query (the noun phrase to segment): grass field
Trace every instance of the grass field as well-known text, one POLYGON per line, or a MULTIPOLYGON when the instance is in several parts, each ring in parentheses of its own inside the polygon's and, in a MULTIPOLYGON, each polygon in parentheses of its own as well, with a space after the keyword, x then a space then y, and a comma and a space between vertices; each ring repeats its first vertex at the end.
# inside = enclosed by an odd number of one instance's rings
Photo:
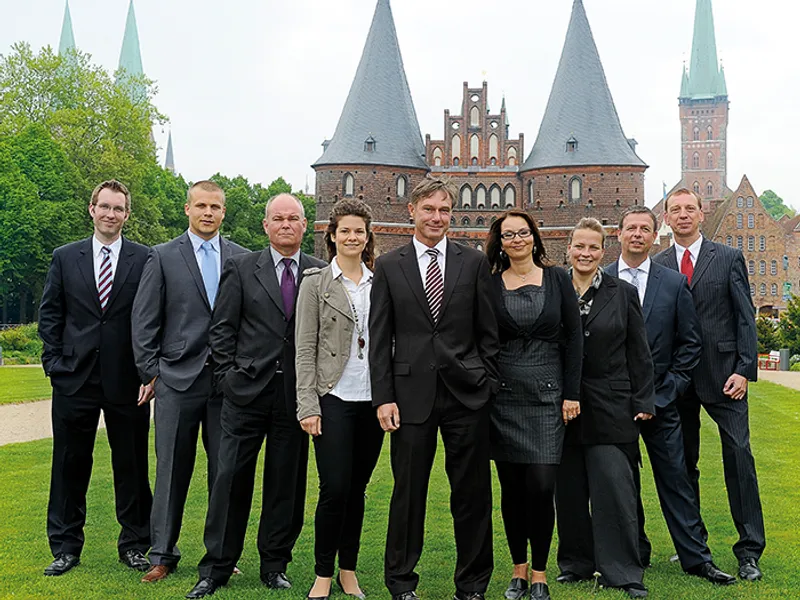
POLYGON ((40 365, 32 366, 6 366, 0 367, 0 405, 5 404, 47 399, 51 398, 51 386, 40 365))
MULTIPOLYGON (((88 500, 87 541, 80 566, 61 578, 44 578, 40 572, 51 561, 45 531, 51 444, 49 440, 0 447, 0 598, 106 599, 111 598, 181 598, 197 580, 196 565, 202 554, 202 527, 205 514, 203 467, 199 463, 187 508, 181 545, 183 559, 176 574, 153 586, 138 583, 141 575, 127 570, 117 562, 114 505, 108 446, 103 432, 98 437, 93 478, 88 500)), ((678 565, 668 562, 673 550, 659 511, 649 471, 644 476, 648 531, 654 544, 653 567, 646 572, 645 581, 654 600, 800 599, 800 393, 765 382, 752 385, 751 402, 752 443, 756 457, 767 525, 768 548, 761 562, 765 575, 764 581, 719 588, 682 574, 678 565)), ((213 598, 301 600, 313 581, 313 510, 316 499, 316 472, 311 464, 306 524, 287 574, 296 586, 288 592, 270 592, 259 583, 255 537, 259 500, 255 500, 244 555, 239 564, 245 574, 235 578, 213 598)), ((440 451, 431 484, 425 550, 418 570, 422 578, 418 592, 424 600, 449 600, 452 596, 452 575, 455 554, 448 504, 448 491, 440 451)), ((735 574, 737 565, 730 548, 737 536, 728 511, 721 468, 721 453, 715 427, 706 419, 703 427, 702 475, 703 513, 711 535, 710 541, 718 566, 735 574)), ((389 598, 382 582, 382 557, 391 484, 387 444, 368 491, 367 513, 359 572, 367 598, 389 598)), ((495 488, 495 572, 486 598, 501 599, 510 576, 510 560, 503 533, 499 510, 499 492, 495 488)), ((622 599, 627 597, 618 591, 596 590, 591 583, 568 586, 555 584, 554 548, 548 571, 553 599, 622 599)))

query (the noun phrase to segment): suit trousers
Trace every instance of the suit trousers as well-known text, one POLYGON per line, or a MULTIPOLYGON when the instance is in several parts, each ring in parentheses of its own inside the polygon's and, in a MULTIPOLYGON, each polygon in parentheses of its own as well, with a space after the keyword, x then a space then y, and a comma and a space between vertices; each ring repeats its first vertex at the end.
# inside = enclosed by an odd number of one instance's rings
POLYGON ((641 587, 644 571, 639 552, 638 541, 636 488, 633 474, 635 466, 627 453, 616 445, 565 445, 556 483, 556 508, 559 541, 557 559, 561 572, 569 572, 590 579, 596 570, 601 573, 601 583, 609 587, 641 587))
POLYGON ((437 447, 437 432, 441 431, 445 454, 445 469, 451 486, 450 505, 454 526, 457 560, 454 578, 456 588, 464 592, 485 592, 493 569, 491 506, 491 484, 488 404, 477 410, 468 409, 452 395, 440 379, 433 409, 427 420, 420 424, 404 424, 400 413, 401 427, 391 434, 391 461, 394 480, 389 516, 385 558, 385 582, 390 594, 395 595, 416 589, 420 577, 414 571, 423 550, 425 515, 430 474, 437 447))
MULTIPOLYGON (((684 446, 680 417, 675 402, 663 407, 657 407, 655 418, 641 423, 641 435, 647 450, 663 515, 682 566, 686 570, 712 560, 712 556, 703 534, 702 522, 694 495, 694 490, 685 467, 684 446)), ((651 545, 645 531, 645 516, 641 496, 641 476, 638 467, 634 472, 638 494, 639 546, 643 565, 650 564, 651 545)))
POLYGON ((216 475, 221 432, 220 419, 222 396, 214 389, 211 365, 206 365, 191 386, 183 392, 171 388, 160 379, 156 380, 156 399, 154 405, 154 413, 156 464, 156 475, 151 523, 152 547, 149 554, 150 564, 176 566, 181 556, 176 544, 180 534, 185 503, 195 464, 198 434, 202 428, 202 439, 207 459, 207 482, 209 498, 212 484, 216 475))
MULTIPOLYGON (((754 459, 750 447, 748 399, 712 404, 702 403, 692 387, 677 402, 683 429, 686 466, 694 491, 698 509, 700 511, 699 470, 698 466, 700 447, 700 404, 718 426, 721 441, 724 476, 731 514, 740 539, 733 545, 733 553, 740 561, 745 558, 760 558, 766 545, 764 523, 754 459)), ((703 525, 704 541, 709 536, 703 525)))
POLYGON ((294 414, 287 415, 283 375, 276 374, 262 393, 246 406, 239 406, 224 397, 220 418, 222 431, 217 475, 212 487, 204 535, 206 553, 199 565, 200 578, 210 577, 222 584, 226 583, 242 553, 252 502, 258 457, 266 435, 266 445, 261 512, 257 540, 261 573, 285 570, 292 557, 292 551, 303 525, 308 455, 308 437, 301 429, 294 414))
POLYGON ((86 498, 92 470, 94 446, 101 410, 104 416, 111 456, 115 496, 116 515, 121 528, 118 540, 118 550, 120 554, 133 549, 145 553, 150 546, 150 517, 152 498, 148 476, 149 406, 137 406, 133 400, 128 404, 111 403, 105 396, 97 372, 89 380, 76 394, 69 396, 54 392, 52 404, 53 450, 50 492, 47 517, 48 538, 53 555, 68 553, 80 556, 84 543, 84 527, 86 519, 86 498))
POLYGON ((335 559, 338 551, 340 569, 356 570, 365 508, 365 490, 379 458, 384 435, 371 402, 344 401, 328 393, 320 399, 322 415, 322 435, 313 438, 318 473, 320 482, 319 497, 315 517, 315 574, 320 577, 333 577, 335 559))

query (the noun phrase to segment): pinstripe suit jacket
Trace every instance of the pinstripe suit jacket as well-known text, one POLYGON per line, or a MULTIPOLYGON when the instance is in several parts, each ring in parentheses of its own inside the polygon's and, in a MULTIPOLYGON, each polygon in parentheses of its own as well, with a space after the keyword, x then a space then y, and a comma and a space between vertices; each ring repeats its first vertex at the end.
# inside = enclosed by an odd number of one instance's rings
MULTIPOLYGON (((700 362, 694 371, 692 380, 697 394, 703 403, 713 404, 732 401, 723 392, 723 386, 731 374, 736 373, 752 381, 757 380, 757 337, 755 321, 755 309, 751 300, 749 283, 743 255, 739 250, 710 241, 704 238, 695 265, 690 288, 701 328, 702 342, 702 352, 700 362)), ((675 248, 671 247, 655 256, 654 261, 674 270, 679 271, 675 248)))

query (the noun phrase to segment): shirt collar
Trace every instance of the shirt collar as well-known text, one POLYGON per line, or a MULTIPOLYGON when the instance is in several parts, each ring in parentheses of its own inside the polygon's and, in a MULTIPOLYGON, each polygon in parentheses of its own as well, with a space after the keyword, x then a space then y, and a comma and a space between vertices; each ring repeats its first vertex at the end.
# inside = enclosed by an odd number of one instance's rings
POLYGON ((270 245, 270 250, 273 262, 276 268, 281 264, 284 258, 289 258, 293 260, 299 268, 299 264, 301 251, 299 250, 294 254, 292 256, 286 257, 279 253, 275 248, 270 245))
MULTIPOLYGON (((415 236, 412 238, 418 260, 425 255, 427 251, 431 248, 421 242, 415 236)), ((433 247, 438 250, 440 254, 444 257, 446 253, 447 243, 447 238, 445 237, 433 247)))
MULTIPOLYGON (((650 274, 649 273, 651 262, 649 255, 643 263, 639 265, 638 269, 646 274, 650 274)), ((631 268, 624 260, 621 255, 619 259, 618 272, 620 273, 627 269, 631 268)))
MULTIPOLYGON (((122 237, 120 236, 112 243, 107 245, 110 248, 112 256, 119 256, 120 251, 122 243, 122 237)), ((99 241, 96 236, 93 235, 92 238, 93 256, 99 256, 102 248, 106 245, 99 241)))
MULTIPOLYGON (((690 252, 692 257, 696 260, 699 254, 703 239, 702 234, 698 239, 689 246, 688 249, 690 252)), ((676 250, 681 256, 687 248, 682 246, 676 242, 675 243, 676 250)))
MULTIPOLYGON (((364 264, 366 263, 361 262, 362 274, 361 283, 372 280, 373 275, 372 271, 364 264)), ((331 271, 333 279, 339 278, 342 274, 342 270, 338 264, 337 260, 335 258, 330 263, 331 267, 331 271)))
POLYGON ((220 252, 220 237, 218 232, 215 236, 209 240, 206 240, 195 234, 191 230, 187 230, 188 235, 193 247, 194 252, 197 253, 204 242, 208 241, 214 249, 218 252, 220 252))

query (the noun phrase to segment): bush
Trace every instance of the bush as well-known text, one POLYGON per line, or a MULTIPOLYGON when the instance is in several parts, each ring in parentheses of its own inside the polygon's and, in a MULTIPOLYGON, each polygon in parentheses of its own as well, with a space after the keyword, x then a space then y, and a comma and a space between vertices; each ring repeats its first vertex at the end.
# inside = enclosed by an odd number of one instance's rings
POLYGON ((34 364, 39 363, 43 347, 42 341, 38 336, 38 328, 36 322, 7 329, 0 332, 0 348, 2 348, 4 361, 8 364, 34 364))
POLYGON ((800 372, 800 363, 796 363, 792 365, 791 365, 789 370, 795 372, 800 372))
POLYGON ((792 366, 798 363, 800 363, 800 355, 796 354, 795 354, 790 357, 789 363, 790 361, 790 366, 792 366))

